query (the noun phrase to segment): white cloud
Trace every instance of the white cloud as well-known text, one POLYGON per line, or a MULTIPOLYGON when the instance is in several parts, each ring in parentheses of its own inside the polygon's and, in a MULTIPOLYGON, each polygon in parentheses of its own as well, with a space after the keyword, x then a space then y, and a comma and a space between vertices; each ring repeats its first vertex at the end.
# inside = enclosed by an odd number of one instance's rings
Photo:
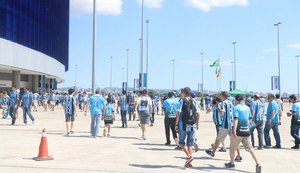
POLYGON ((249 0, 185 0, 185 3, 190 6, 201 9, 201 10, 205 11, 209 11, 213 8, 217 7, 221 7, 238 6, 247 6, 249 0))
MULTIPOLYGON (((144 5, 149 8, 161 8, 164 1, 165 0, 144 0, 144 5)), ((142 0, 135 0, 140 4, 141 4, 142 0)))
MULTIPOLYGON (((120 15, 122 12, 122 8, 123 0, 96 0, 96 10, 98 14, 113 15, 120 15)), ((72 15, 78 15, 85 14, 89 14, 93 12, 93 0, 71 0, 70 3, 71 16, 72 15)))
POLYGON ((292 44, 288 45, 289 48, 300 49, 300 43, 294 43, 296 44, 292 44))

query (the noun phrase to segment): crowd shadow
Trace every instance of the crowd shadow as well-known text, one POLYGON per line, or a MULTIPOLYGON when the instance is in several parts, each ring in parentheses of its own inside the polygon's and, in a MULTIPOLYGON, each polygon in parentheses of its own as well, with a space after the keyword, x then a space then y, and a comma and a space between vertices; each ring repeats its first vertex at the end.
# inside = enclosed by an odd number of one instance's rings
POLYGON ((184 168, 179 166, 171 165, 159 165, 143 164, 129 164, 129 166, 134 167, 146 169, 155 169, 170 168, 177 169, 181 169, 183 170, 184 168))
POLYGON ((109 138, 116 139, 121 139, 134 140, 141 140, 141 138, 137 137, 131 137, 127 136, 129 137, 123 136, 112 136, 109 138))
POLYGON ((225 167, 218 167, 210 164, 206 164, 206 166, 195 166, 191 169, 193 169, 209 172, 213 172, 222 170, 227 171, 225 170, 232 172, 248 173, 252 173, 251 172, 238 169, 232 168, 234 169, 229 169, 224 166, 225 167))
POLYGON ((151 151, 172 151, 175 149, 161 148, 145 148, 139 147, 141 148, 137 148, 139 149, 151 151))
MULTIPOLYGON (((196 160, 211 160, 220 161, 224 161, 224 162, 228 161, 228 160, 216 158, 211 157, 207 156, 202 156, 204 157, 193 157, 195 161, 196 160)), ((186 157, 181 157, 175 156, 177 157, 173 157, 179 159, 186 160, 186 157)))

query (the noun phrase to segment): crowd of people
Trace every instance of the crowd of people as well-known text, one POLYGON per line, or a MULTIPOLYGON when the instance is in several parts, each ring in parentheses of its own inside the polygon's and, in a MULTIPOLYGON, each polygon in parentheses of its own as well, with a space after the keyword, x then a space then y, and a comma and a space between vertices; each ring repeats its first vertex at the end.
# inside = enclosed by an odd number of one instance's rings
MULTIPOLYGON (((15 125, 19 106, 23 111, 23 124, 27 125, 27 117, 28 115, 34 125, 35 119, 31 111, 37 112, 37 107, 42 106, 44 110, 54 111, 55 107, 61 104, 64 108, 67 136, 74 133, 74 124, 77 108, 82 111, 86 116, 89 111, 91 118, 90 131, 92 137, 96 138, 100 132, 101 121, 104 121, 103 136, 111 137, 111 127, 116 119, 115 113, 121 113, 122 128, 128 128, 128 121, 136 120, 140 121, 139 125, 141 129, 141 140, 148 140, 148 127, 154 125, 155 116, 160 110, 164 116, 165 135, 166 141, 165 145, 171 145, 170 131, 177 148, 183 150, 187 157, 184 167, 188 168, 192 168, 193 154, 193 148, 198 151, 197 138, 197 131, 199 128, 200 110, 205 109, 207 114, 212 113, 212 117, 216 130, 216 138, 210 149, 204 150, 209 156, 215 157, 216 151, 227 152, 224 142, 228 135, 230 139, 229 154, 230 162, 224 165, 228 168, 235 168, 235 162, 241 162, 243 159, 239 148, 240 142, 251 155, 256 163, 256 172, 260 173, 262 168, 255 154, 255 137, 254 132, 256 129, 258 136, 258 144, 257 149, 260 150, 271 148, 278 149, 282 148, 279 128, 281 124, 283 105, 279 95, 268 94, 266 102, 264 97, 257 94, 247 97, 240 95, 231 96, 229 93, 224 91, 213 96, 206 95, 198 100, 195 93, 188 87, 182 88, 179 95, 174 92, 169 92, 166 97, 162 98, 154 95, 154 93, 144 90, 136 93, 123 91, 121 95, 115 95, 111 93, 106 95, 97 90, 93 96, 85 92, 81 92, 75 93, 74 89, 70 89, 65 93, 54 93, 53 91, 41 93, 31 92, 26 87, 21 94, 14 86, 9 93, 5 91, 1 93, 0 102, 3 118, 10 116, 12 120, 11 125, 15 125), (270 134, 271 128, 273 132, 276 145, 272 146, 270 134)), ((293 149, 299 149, 300 143, 299 133, 300 125, 300 103, 295 95, 291 95, 289 98, 293 108, 286 114, 291 117, 291 135, 295 140, 295 146, 291 147, 293 149)))

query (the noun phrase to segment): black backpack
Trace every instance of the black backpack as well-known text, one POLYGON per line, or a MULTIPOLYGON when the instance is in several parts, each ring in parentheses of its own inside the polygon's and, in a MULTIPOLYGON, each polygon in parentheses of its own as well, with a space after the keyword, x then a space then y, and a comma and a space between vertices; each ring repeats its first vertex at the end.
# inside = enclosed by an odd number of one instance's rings
POLYGON ((193 125, 197 123, 197 111, 196 106, 192 98, 188 100, 185 97, 183 100, 182 111, 183 123, 189 125, 193 125))

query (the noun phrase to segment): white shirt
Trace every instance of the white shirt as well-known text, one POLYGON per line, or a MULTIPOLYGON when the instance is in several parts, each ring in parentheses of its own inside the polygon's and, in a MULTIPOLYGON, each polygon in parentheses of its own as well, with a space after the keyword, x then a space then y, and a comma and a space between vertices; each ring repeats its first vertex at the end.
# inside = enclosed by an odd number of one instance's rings
POLYGON ((152 106, 152 101, 150 97, 148 96, 141 96, 140 98, 139 96, 138 103, 138 111, 149 111, 149 107, 152 106))

